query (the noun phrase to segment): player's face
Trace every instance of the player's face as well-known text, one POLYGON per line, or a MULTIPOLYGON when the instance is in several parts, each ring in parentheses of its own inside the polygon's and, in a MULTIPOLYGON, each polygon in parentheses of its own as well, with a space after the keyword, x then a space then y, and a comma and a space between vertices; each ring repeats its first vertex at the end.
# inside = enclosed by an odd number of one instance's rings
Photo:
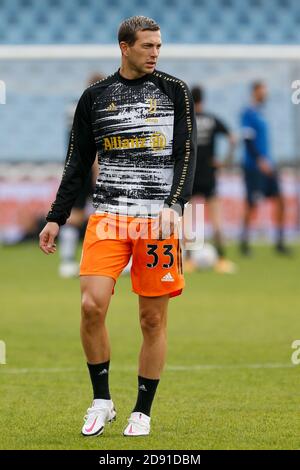
POLYGON ((264 85, 260 85, 255 91, 255 97, 256 101, 260 103, 264 103, 266 101, 268 92, 267 91, 267 87, 264 85))
POLYGON ((132 46, 128 46, 127 51, 127 59, 128 63, 134 71, 135 70, 138 74, 152 73, 155 69, 160 51, 161 45, 161 36, 160 31, 138 31, 136 34, 136 41, 132 46))

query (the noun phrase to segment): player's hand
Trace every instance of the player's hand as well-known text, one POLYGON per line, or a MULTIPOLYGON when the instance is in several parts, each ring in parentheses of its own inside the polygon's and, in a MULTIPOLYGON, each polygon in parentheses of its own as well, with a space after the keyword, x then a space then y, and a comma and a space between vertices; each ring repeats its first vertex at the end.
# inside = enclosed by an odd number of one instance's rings
POLYGON ((264 158, 260 158, 258 161, 258 167, 260 171, 264 174, 268 176, 271 176, 273 173, 273 169, 270 163, 264 158))
POLYGON ((214 158, 213 156, 213 162, 211 166, 215 169, 217 170, 222 168, 223 166, 223 162, 217 161, 215 156, 214 158))
POLYGON ((39 236, 39 247, 46 255, 55 253, 56 249, 55 239, 57 236, 59 232, 59 225, 55 222, 48 222, 44 228, 41 232, 39 236))
POLYGON ((160 211, 158 219, 158 236, 160 240, 163 240, 171 237, 174 233, 179 221, 179 214, 174 210, 170 208, 164 208, 160 211))

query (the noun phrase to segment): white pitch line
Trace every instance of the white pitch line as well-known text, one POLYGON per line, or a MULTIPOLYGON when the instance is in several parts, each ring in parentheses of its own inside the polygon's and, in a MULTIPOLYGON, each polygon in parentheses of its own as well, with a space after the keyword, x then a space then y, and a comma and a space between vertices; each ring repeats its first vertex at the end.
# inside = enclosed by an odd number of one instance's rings
MULTIPOLYGON (((269 369, 292 368, 296 366, 290 363, 261 363, 259 364, 209 364, 183 365, 172 365, 166 366, 165 372, 180 371, 194 371, 217 370, 251 369, 269 369)), ((85 369, 77 368, 10 368, 3 365, 0 368, 0 374, 21 374, 42 373, 40 374, 49 373, 64 373, 71 372, 76 373, 81 372, 85 372, 85 369)), ((123 372, 137 371, 137 367, 133 366, 127 366, 125 367, 111 367, 112 371, 123 372)))

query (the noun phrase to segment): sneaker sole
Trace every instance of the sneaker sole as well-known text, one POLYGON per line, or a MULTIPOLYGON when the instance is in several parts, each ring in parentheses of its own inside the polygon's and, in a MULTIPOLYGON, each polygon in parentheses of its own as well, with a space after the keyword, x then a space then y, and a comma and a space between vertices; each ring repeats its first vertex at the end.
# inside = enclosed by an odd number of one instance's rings
POLYGON ((143 434, 125 434, 123 431, 123 436, 126 437, 140 437, 149 436, 150 432, 150 431, 146 434, 147 433, 143 434))

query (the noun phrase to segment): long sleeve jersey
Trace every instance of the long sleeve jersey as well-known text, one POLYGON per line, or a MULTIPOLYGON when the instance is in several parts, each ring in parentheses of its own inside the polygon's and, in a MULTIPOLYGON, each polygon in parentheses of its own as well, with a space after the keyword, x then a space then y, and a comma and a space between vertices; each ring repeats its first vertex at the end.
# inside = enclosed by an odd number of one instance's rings
POLYGON ((92 85, 84 91, 78 103, 74 118, 63 176, 54 202, 47 216, 47 221, 55 221, 60 225, 64 224, 69 216, 74 202, 81 190, 97 154, 99 166, 99 175, 93 197, 93 204, 97 213, 110 213, 155 218, 163 206, 182 208, 191 196, 195 169, 196 153, 196 129, 192 97, 188 88, 184 82, 163 72, 155 71, 140 78, 131 80, 123 78, 118 71, 111 76, 92 85))

